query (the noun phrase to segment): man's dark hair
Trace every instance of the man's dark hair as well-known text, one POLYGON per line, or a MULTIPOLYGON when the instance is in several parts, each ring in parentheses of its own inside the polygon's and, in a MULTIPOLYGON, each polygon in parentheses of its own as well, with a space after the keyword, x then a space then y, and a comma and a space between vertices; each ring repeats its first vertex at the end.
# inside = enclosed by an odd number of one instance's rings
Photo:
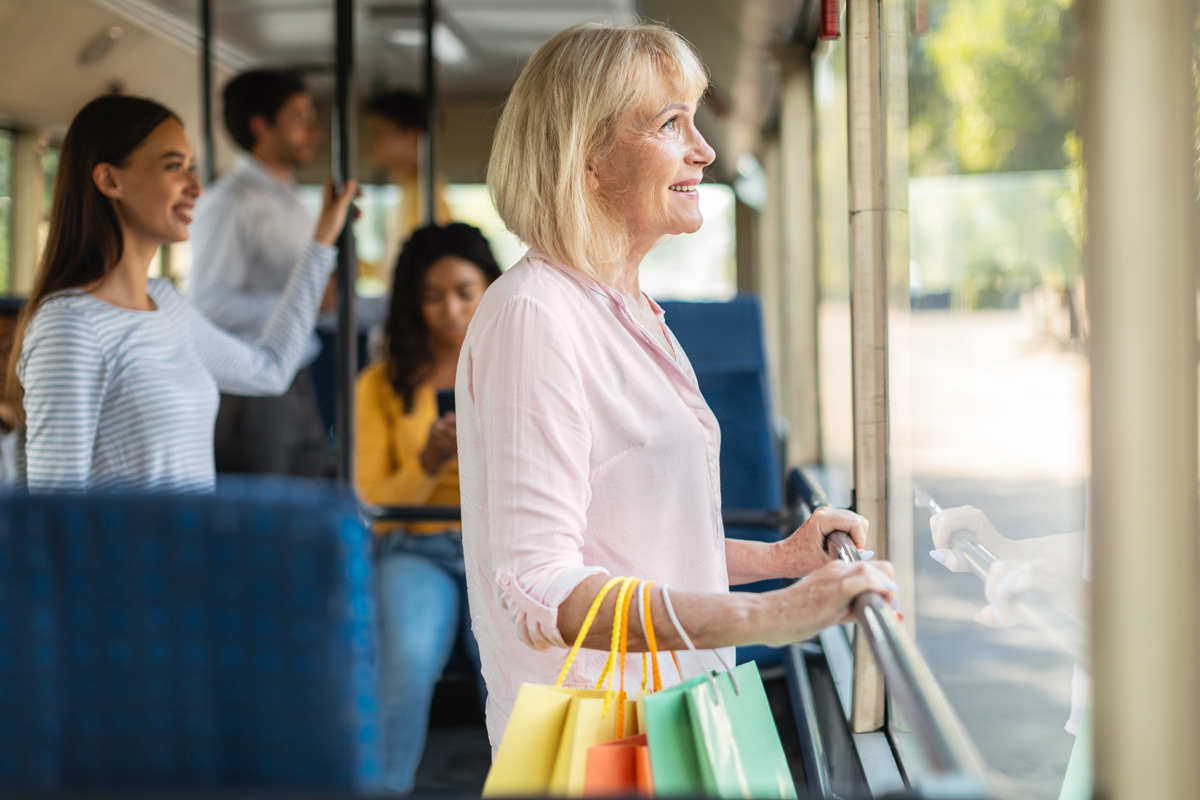
POLYGON ((426 110, 423 98, 419 95, 407 90, 394 90, 373 95, 367 103, 365 112, 389 120, 402 130, 426 130, 426 110))
POLYGON ((233 78, 223 89, 224 122, 228 131, 237 144, 247 151, 251 151, 257 143, 250 126, 251 119, 260 115, 270 123, 274 123, 279 112, 289 99, 297 94, 309 91, 299 71, 262 69, 245 72, 233 78))

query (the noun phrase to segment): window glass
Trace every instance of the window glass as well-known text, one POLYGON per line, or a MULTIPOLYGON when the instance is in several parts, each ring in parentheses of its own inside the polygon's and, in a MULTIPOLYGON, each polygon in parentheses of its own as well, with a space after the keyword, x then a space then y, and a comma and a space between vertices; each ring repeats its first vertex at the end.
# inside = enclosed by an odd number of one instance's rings
POLYGON ((12 155, 13 137, 10 131, 0 129, 0 291, 7 292, 11 286, 11 228, 12 206, 12 155))
POLYGON ((814 58, 815 149, 818 304, 818 351, 822 456, 826 469, 825 488, 834 502, 848 504, 852 474, 853 448, 850 296, 850 251, 847 128, 847 91, 845 39, 820 44, 814 58))
MULTIPOLYGON (((707 300, 727 299, 736 293, 736 255, 734 193, 730 187, 722 184, 704 184, 699 195, 704 224, 696 234, 669 238, 648 254, 641 269, 642 288, 654 298, 707 300)), ((394 185, 369 185, 363 187, 363 195, 358 204, 361 215, 355 226, 357 254, 361 265, 357 289, 360 293, 381 296, 389 292, 392 267, 390 253, 399 251, 399 243, 392 242, 393 221, 401 209, 402 190, 394 185)), ((485 184, 453 184, 446 187, 445 197, 454 219, 477 226, 488 240, 502 269, 507 269, 525 254, 527 247, 508 231, 494 209, 485 184)), ((301 198, 314 214, 320 207, 321 187, 304 186, 301 198)))
POLYGON ((1082 203, 1078 117, 1077 20, 1073 0, 928 0, 927 29, 907 37, 907 253, 892 252, 888 275, 908 287, 890 307, 889 355, 904 367, 902 377, 891 371, 893 496, 889 522, 910 532, 917 642, 991 771, 1001 797, 1058 798, 1076 741, 1074 732, 1088 704, 1086 672, 1058 641, 1011 610, 999 628, 977 575, 952 571, 932 557, 931 500, 943 509, 977 508, 943 513, 953 528, 981 528, 983 542, 1009 561, 1007 590, 1035 583, 1054 605, 1077 619, 1081 616, 1089 419, 1085 294, 1081 269, 1082 203))

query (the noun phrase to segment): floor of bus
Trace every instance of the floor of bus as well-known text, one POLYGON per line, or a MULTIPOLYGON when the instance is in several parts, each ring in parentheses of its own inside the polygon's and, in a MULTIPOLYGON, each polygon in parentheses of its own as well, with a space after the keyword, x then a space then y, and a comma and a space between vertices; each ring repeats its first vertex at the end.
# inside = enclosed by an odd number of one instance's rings
MULTIPOLYGON (((440 682, 434 697, 429 738, 417 775, 416 792, 422 794, 477 794, 481 791, 491 760, 491 751, 473 682, 463 676, 454 676, 440 682)), ((783 667, 773 666, 761 669, 764 684, 798 792, 803 796, 805 784, 799 740, 783 667)))

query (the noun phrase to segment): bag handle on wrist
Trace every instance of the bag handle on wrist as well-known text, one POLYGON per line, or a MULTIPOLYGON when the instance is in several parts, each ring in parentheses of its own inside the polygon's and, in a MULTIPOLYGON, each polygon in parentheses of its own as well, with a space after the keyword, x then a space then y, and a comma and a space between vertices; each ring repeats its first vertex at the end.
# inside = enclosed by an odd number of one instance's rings
MULTIPOLYGON (((668 587, 664 584, 660 589, 665 608, 672 624, 680 638, 691 652, 699 658, 699 652, 685 631, 676 614, 671 602, 668 587)), ((730 677, 736 695, 740 695, 740 689, 733 671, 718 650, 715 649, 711 651, 717 658, 724 670, 730 677)), ((712 673, 706 671, 706 675, 714 696, 715 702, 719 704, 720 698, 712 673)))

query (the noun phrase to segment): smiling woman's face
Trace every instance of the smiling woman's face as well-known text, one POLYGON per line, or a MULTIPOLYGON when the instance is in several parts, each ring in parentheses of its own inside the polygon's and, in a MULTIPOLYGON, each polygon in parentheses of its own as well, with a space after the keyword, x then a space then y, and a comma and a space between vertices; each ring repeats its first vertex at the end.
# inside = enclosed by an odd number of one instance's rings
POLYGON ((202 193, 195 174, 191 151, 182 128, 178 122, 172 119, 161 123, 129 157, 123 165, 112 168, 114 182, 105 193, 118 202, 113 205, 120 220, 127 229, 152 242, 164 244, 186 241, 189 237, 188 228, 196 198, 202 193))
POLYGON ((665 235, 696 232, 703 222, 698 200, 703 169, 715 159, 715 153, 696 128, 694 119, 699 98, 684 96, 681 87, 655 69, 646 94, 647 100, 622 120, 613 146, 604 158, 589 166, 589 184, 599 195, 616 220, 621 223, 634 251, 646 251, 665 235))

